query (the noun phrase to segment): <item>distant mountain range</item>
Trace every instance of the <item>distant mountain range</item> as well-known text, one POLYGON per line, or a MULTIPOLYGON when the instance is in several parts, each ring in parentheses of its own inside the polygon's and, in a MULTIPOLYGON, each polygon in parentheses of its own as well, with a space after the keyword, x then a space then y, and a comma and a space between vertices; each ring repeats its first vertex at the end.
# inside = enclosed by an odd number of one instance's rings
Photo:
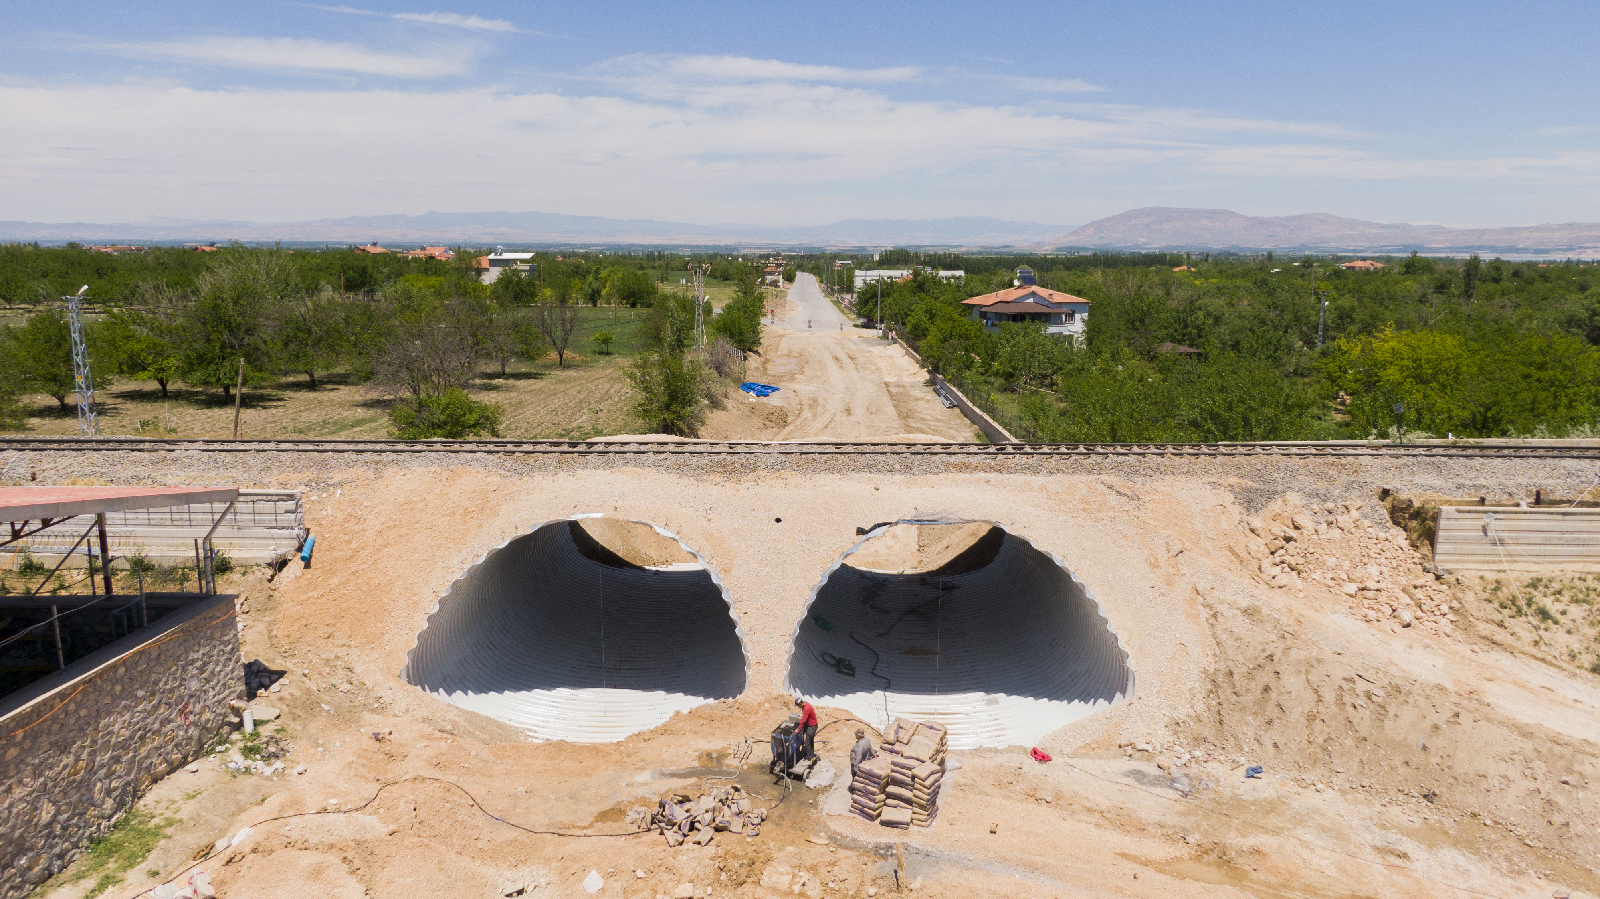
POLYGON ((140 222, 109 224, 0 222, 0 241, 173 243, 225 241, 350 244, 378 243, 401 249, 425 244, 533 246, 641 245, 776 248, 822 247, 846 249, 891 247, 1065 251, 1088 248, 1116 250, 1267 250, 1381 254, 1413 252, 1600 257, 1600 224, 1559 224, 1479 229, 1369 222, 1322 214, 1256 218, 1227 210, 1148 207, 1098 220, 1064 235, 1058 226, 985 217, 933 219, 854 219, 816 226, 707 225, 640 219, 618 219, 537 212, 439 213, 367 216, 280 223, 155 218, 140 222))
POLYGON ((750 245, 780 247, 883 247, 888 246, 1035 247, 1061 232, 1058 226, 974 216, 933 220, 855 219, 817 226, 702 225, 641 219, 626 220, 536 212, 430 213, 419 215, 382 215, 281 223, 160 219, 117 224, 0 222, 0 240, 9 241, 174 243, 240 240, 250 242, 393 244, 400 247, 425 244, 589 245, 608 244, 719 246, 750 245))
POLYGON ((1381 254, 1420 251, 1426 253, 1481 253, 1600 256, 1600 224, 1557 224, 1479 229, 1458 229, 1432 225, 1390 224, 1354 220, 1326 214, 1308 214, 1280 217, 1251 217, 1227 210, 1148 207, 1097 220, 1050 242, 1053 247, 1134 250, 1293 250, 1381 254))

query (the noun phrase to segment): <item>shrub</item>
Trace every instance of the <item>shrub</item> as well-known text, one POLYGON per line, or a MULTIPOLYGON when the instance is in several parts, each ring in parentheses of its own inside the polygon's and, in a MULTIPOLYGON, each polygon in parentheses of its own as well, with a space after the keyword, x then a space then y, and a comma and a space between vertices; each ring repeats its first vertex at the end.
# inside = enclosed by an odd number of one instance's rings
POLYGON ((30 554, 24 553, 19 561, 17 569, 18 574, 24 577, 33 577, 45 574, 49 569, 30 554))
POLYGON ((401 400, 390 412, 392 435, 403 440, 443 439, 461 439, 478 436, 499 436, 503 410, 496 404, 475 401, 461 388, 453 388, 438 394, 425 394, 401 400))
POLYGON ((696 362, 688 360, 678 353, 663 350, 640 356, 626 373, 638 397, 632 411, 654 432, 691 437, 696 436, 704 420, 705 370, 696 362))

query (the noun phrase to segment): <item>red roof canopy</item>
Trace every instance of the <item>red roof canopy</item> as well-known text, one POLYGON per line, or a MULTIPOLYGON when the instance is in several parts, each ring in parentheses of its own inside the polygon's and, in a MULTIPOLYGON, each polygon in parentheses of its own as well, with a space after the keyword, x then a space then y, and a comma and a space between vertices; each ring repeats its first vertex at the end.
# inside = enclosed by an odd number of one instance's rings
POLYGON ((45 486, 41 487, 0 487, 0 521, 24 521, 48 518, 65 518, 78 515, 201 503, 228 502, 238 498, 238 488, 169 487, 159 488, 45 486))

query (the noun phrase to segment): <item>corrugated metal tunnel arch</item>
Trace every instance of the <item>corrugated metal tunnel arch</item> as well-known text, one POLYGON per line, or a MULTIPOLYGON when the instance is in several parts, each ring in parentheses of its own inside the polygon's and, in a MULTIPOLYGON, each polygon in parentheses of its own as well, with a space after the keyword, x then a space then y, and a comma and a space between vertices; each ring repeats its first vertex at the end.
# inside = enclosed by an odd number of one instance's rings
POLYGON ((880 727, 896 716, 943 723, 954 747, 1031 745, 1053 730, 1131 698, 1135 679, 1128 656, 1090 592, 1059 560, 1000 527, 986 523, 900 522, 877 526, 835 563, 818 586, 794 631, 785 689, 820 704, 842 708, 880 727), (966 527, 970 536, 929 570, 909 570, 885 562, 895 554, 871 551, 874 540, 887 540, 906 528, 966 527))
POLYGON ((543 524, 498 546, 466 571, 440 599, 408 656, 401 678, 446 701, 517 726, 536 738, 591 743, 615 741, 664 722, 673 714, 711 701, 736 697, 746 688, 749 665, 736 613, 715 571, 674 535, 645 523, 579 516, 543 524), (656 545, 655 560, 609 547, 591 532, 615 533, 626 525, 656 545))

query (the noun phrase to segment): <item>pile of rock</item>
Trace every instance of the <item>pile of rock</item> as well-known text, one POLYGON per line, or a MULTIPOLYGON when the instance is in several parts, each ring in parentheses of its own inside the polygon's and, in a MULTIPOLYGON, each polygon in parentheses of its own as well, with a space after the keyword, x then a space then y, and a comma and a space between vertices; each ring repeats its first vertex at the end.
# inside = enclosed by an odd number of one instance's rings
POLYGON ((1353 500, 1335 505, 1304 505, 1292 495, 1276 502, 1257 517, 1247 519, 1246 525, 1257 540, 1246 541, 1246 550, 1256 560, 1263 579, 1273 586, 1283 588, 1321 587, 1348 605, 1358 618, 1396 630, 1417 626, 1435 633, 1446 633, 1454 624, 1459 606, 1440 574, 1410 546, 1402 530, 1388 525, 1374 526, 1360 516, 1361 504, 1353 500))
POLYGON ((902 829, 914 826, 928 827, 937 815, 937 798, 944 774, 947 748, 947 730, 941 725, 908 721, 897 718, 885 732, 878 755, 859 766, 850 788, 853 812, 867 820, 902 829))
POLYGON ((646 807, 636 807, 627 814, 626 822, 642 830, 662 833, 671 848, 687 843, 707 845, 718 831, 751 836, 759 835, 761 823, 766 819, 766 809, 756 806, 737 784, 724 788, 717 788, 693 798, 684 793, 662 798, 654 811, 646 807))
POLYGON ((244 664, 244 678, 247 694, 251 698, 264 691, 278 692, 277 683, 282 677, 284 672, 272 670, 257 658, 244 664))

